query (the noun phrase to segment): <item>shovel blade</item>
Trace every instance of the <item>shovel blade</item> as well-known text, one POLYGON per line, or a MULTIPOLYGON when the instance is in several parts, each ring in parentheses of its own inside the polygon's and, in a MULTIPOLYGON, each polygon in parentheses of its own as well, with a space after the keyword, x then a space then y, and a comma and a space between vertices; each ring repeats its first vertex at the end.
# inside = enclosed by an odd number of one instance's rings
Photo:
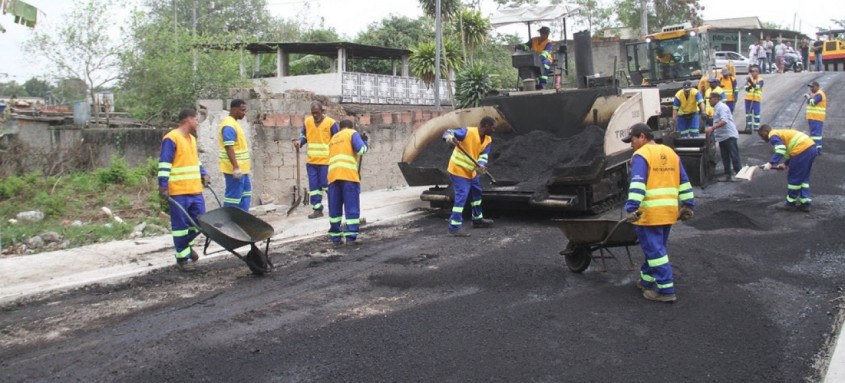
POLYGON ((747 165, 740 169, 740 170, 735 177, 736 178, 738 179, 751 180, 754 172, 757 167, 755 166, 751 166, 747 165))

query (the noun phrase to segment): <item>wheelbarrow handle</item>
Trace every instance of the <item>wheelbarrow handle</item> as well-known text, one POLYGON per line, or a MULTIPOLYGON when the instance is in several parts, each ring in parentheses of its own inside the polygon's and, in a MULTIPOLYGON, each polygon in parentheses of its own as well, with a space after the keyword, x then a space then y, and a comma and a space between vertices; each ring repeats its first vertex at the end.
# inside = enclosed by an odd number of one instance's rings
POLYGON ((176 206, 184 215, 192 226, 196 228, 199 232, 203 232, 200 226, 192 219, 186 209, 178 202, 174 199, 168 195, 168 199, 171 204, 176 206))
POLYGON ((627 222, 627 218, 623 218, 616 222, 616 223, 613 227, 608 233, 608 234, 600 244, 600 245, 604 245, 605 244, 609 241, 621 225, 627 222))
POLYGON ((219 207, 223 207, 223 206, 217 194, 211 186, 210 182, 209 184, 208 182, 205 186, 213 195, 215 198, 217 202, 219 207))

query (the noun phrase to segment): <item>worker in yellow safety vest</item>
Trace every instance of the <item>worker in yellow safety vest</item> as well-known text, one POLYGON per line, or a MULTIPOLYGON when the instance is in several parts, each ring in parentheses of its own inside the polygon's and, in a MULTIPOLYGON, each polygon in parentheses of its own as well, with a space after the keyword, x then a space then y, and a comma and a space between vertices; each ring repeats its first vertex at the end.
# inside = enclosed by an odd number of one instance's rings
POLYGON ((692 188, 681 161, 673 149, 655 142, 651 129, 647 124, 639 123, 629 128, 628 134, 622 141, 630 144, 635 151, 631 161, 631 174, 628 198, 624 208, 627 213, 627 222, 632 222, 645 257, 640 273, 641 277, 637 284, 646 299, 662 302, 673 302, 677 299, 673 281, 673 275, 666 247, 671 226, 679 219, 686 220, 693 217, 694 199, 692 188))
POLYGON ((540 35, 529 40, 526 44, 532 53, 539 54, 543 65, 538 83, 537 84, 537 89, 544 89, 547 85, 549 77, 552 73, 551 67, 554 62, 553 54, 553 44, 549 39, 550 31, 550 27, 543 26, 538 31, 540 35))
POLYGON ((355 129, 352 120, 344 119, 339 124, 340 130, 332 136, 329 145, 328 183, 329 231, 330 240, 336 245, 342 244, 344 239, 347 244, 360 243, 358 236, 360 221, 360 157, 368 151, 366 134, 359 134, 355 129), (342 230, 342 222, 345 216, 345 230, 342 230))
POLYGON ((715 93, 719 95, 721 100, 724 101, 726 97, 724 90, 721 88, 719 79, 714 77, 708 80, 709 84, 704 93, 704 98, 706 107, 705 110, 705 126, 713 126, 714 107, 710 105, 709 101, 711 93, 715 93))
POLYGON ((252 187, 250 178, 251 160, 246 135, 238 121, 244 118, 247 109, 245 100, 235 99, 230 102, 229 115, 224 118, 219 125, 218 133, 219 161, 220 170, 223 174, 225 179, 224 206, 233 206, 248 212, 250 207, 252 192, 252 187))
POLYGON ((728 62, 722 70, 720 80, 721 86, 724 91, 726 96, 724 101, 732 113, 734 111, 737 98, 738 90, 735 73, 735 69, 732 63, 728 62))
POLYGON ((193 262, 197 261, 200 256, 192 249, 193 241, 200 232, 190 224, 190 220, 197 221, 197 217, 205 213, 205 207, 202 191, 209 178, 205 170, 200 163, 196 139, 194 135, 198 124, 196 111, 192 109, 183 109, 179 115, 179 126, 166 134, 162 140, 158 169, 159 192, 162 198, 168 200, 170 208, 171 231, 176 252, 176 264, 178 269, 182 271, 190 271, 194 270, 193 262))
POLYGON ((313 101, 310 106, 311 116, 305 118, 304 125, 301 130, 299 138, 293 140, 294 146, 298 149, 303 145, 307 145, 307 158, 306 167, 309 183, 309 193, 312 212, 307 218, 311 219, 321 217, 323 213, 322 194, 328 190, 329 143, 333 135, 338 132, 339 128, 335 120, 325 115, 322 103, 318 101, 313 101))
POLYGON ((814 140, 817 148, 818 156, 822 155, 822 142, 823 124, 825 120, 827 98, 825 92, 821 90, 818 82, 814 81, 809 84, 811 92, 804 95, 807 102, 806 117, 808 121, 810 134, 810 138, 814 140))
POLYGON ((812 200, 810 195, 809 182, 812 165, 817 155, 816 143, 805 134, 797 130, 787 129, 774 130, 766 124, 761 126, 758 132, 760 138, 774 146, 774 153, 769 161, 760 167, 766 170, 774 168, 781 170, 788 168, 787 177, 787 189, 786 203, 778 208, 791 211, 796 210, 809 212, 812 200), (781 160, 785 160, 783 164, 779 164, 781 160))
POLYGON ((491 148, 492 139, 490 135, 494 130, 495 120, 491 117, 483 117, 478 127, 468 127, 447 130, 442 137, 445 141, 455 146, 449 161, 448 170, 454 192, 454 202, 448 228, 448 236, 465 237, 470 235, 462 230, 463 220, 463 212, 468 199, 471 207, 473 228, 484 228, 492 226, 493 220, 483 219, 482 206, 482 189, 478 175, 486 173, 488 158, 491 148))
POLYGON ((745 132, 757 131, 760 127, 762 96, 764 81, 759 75, 759 68, 755 65, 749 69, 750 75, 747 79, 745 89, 746 93, 745 100, 746 122, 745 132))
POLYGON ((700 128, 700 115, 705 113, 704 99, 698 89, 692 88, 690 81, 684 81, 682 88, 675 95, 673 102, 673 111, 672 122, 681 138, 694 138, 698 136, 700 128))

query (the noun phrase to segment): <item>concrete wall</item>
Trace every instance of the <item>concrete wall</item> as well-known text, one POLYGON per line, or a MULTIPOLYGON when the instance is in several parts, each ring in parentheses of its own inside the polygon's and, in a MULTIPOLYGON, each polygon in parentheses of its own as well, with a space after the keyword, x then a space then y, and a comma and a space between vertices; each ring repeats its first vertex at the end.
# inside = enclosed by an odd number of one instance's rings
POLYGON ((315 93, 338 98, 342 95, 342 74, 338 73, 327 73, 325 74, 262 78, 253 80, 257 86, 262 86, 279 93, 294 89, 307 89, 315 93))

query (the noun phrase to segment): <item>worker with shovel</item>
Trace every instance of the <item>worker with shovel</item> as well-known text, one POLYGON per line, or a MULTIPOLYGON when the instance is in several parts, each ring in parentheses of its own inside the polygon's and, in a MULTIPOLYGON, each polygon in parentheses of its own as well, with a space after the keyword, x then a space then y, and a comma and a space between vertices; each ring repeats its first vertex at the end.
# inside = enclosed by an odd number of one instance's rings
POLYGON ((800 131, 789 129, 783 129, 773 130, 768 124, 762 125, 758 133, 760 138, 774 146, 774 153, 769 162, 760 167, 765 170, 774 169, 782 170, 787 169, 787 193, 786 202, 780 209, 791 211, 798 210, 809 213, 811 204, 809 182, 812 165, 817 155, 816 143, 808 136, 800 131), (783 158, 784 164, 779 163, 783 158))
POLYGON ((347 244, 352 244, 356 242, 360 223, 360 173, 359 169, 360 157, 367 152, 368 148, 365 138, 354 129, 352 120, 344 119, 339 124, 340 131, 333 135, 329 144, 328 189, 329 220, 330 224, 329 235, 333 244, 340 245, 344 239, 347 244), (345 214, 345 230, 341 232, 341 224, 345 214))
POLYGON ((313 211, 307 218, 311 219, 318 218, 323 216, 322 194, 328 190, 329 148, 329 143, 333 135, 340 130, 335 120, 324 115, 324 109, 322 103, 318 101, 313 101, 310 107, 311 115, 305 119, 299 138, 292 140, 298 154, 299 147, 307 144, 307 156, 306 167, 308 175, 310 203, 313 211))
POLYGON ((189 222, 189 218, 173 203, 178 203, 186 211, 192 220, 196 221, 199 215, 205 214, 205 206, 202 193, 203 185, 207 184, 209 177, 199 161, 197 143, 194 135, 198 124, 196 111, 192 109, 183 109, 179 115, 179 126, 166 134, 162 141, 158 172, 159 192, 160 196, 165 199, 171 198, 170 206, 171 231, 176 252, 176 266, 181 271, 193 271, 195 267, 192 263, 198 260, 199 256, 192 248, 193 241, 199 233, 189 222))
POLYGON ((489 116, 481 119, 479 126, 447 130, 442 137, 445 141, 455 146, 448 165, 448 169, 454 191, 454 202, 448 228, 448 236, 465 237, 470 235, 462 230, 463 220, 463 211, 468 198, 472 209, 472 224, 474 228, 492 227, 493 221, 488 219, 484 219, 481 206, 482 202, 482 189, 479 179, 479 173, 483 174, 487 171, 486 166, 491 148, 492 139, 490 135, 493 131, 495 120, 489 116))
POLYGON ((628 199, 625 205, 628 221, 634 224, 634 228, 646 259, 641 268, 640 279, 637 284, 646 299, 661 302, 673 302, 677 299, 673 282, 673 275, 666 247, 671 226, 679 219, 687 220, 693 217, 694 198, 691 184, 678 155, 669 147, 656 143, 650 126, 639 122, 630 128, 628 134, 622 141, 630 144, 635 151, 631 161, 631 176, 628 199))
POLYGON ((819 157, 822 153, 822 139, 823 125, 826 113, 826 104, 827 98, 825 92, 821 90, 818 82, 814 81, 809 84, 811 92, 804 96, 807 102, 806 115, 809 125, 810 137, 816 143, 817 153, 819 157))

